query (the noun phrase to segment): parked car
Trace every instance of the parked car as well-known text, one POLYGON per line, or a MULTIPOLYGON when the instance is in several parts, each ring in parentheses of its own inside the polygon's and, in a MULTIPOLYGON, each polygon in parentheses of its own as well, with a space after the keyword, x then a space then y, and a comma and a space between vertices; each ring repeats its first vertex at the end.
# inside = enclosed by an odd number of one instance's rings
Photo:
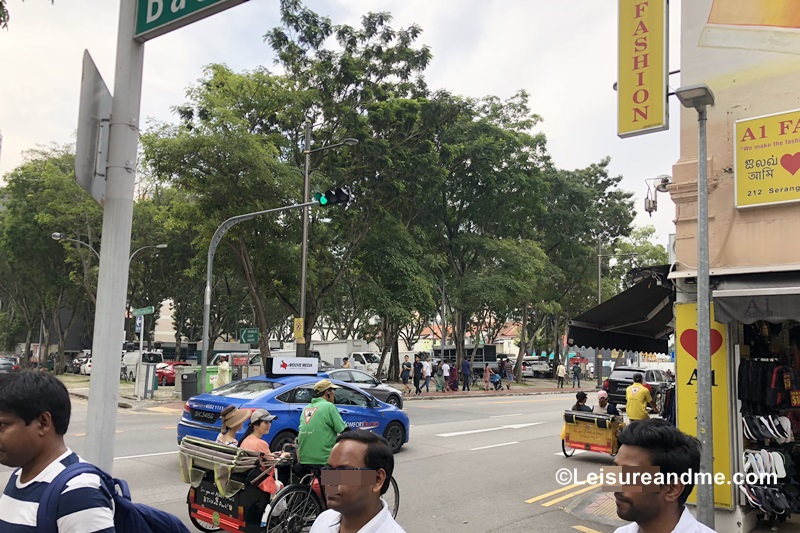
POLYGON ((156 367, 156 374, 159 385, 164 386, 175 385, 175 380, 176 374, 175 367, 180 366, 190 366, 190 364, 186 362, 176 361, 168 361, 163 363, 158 363, 156 367))
MULTIPOLYGON (((528 377, 533 378, 537 377, 542 378, 548 378, 552 376, 552 370, 549 360, 536 356, 527 356, 523 358, 521 372, 523 377, 528 377)), ((516 363, 516 359, 511 359, 509 362, 513 367, 516 363)))
POLYGON ((626 404, 626 390, 633 382, 633 378, 634 374, 639 373, 643 375, 643 382, 650 390, 653 398, 660 412, 660 410, 663 405, 664 396, 663 392, 669 386, 667 377, 661 370, 636 367, 616 367, 611 373, 608 379, 603 382, 603 389, 608 392, 610 403, 619 404, 626 404))
POLYGON ((20 368, 15 357, 0 357, 0 373, 8 373, 20 370, 20 368))
POLYGON ((399 390, 385 384, 376 378, 362 371, 353 369, 334 369, 326 372, 326 376, 332 379, 350 383, 359 388, 368 392, 380 400, 394 406, 402 409, 403 405, 402 395, 399 390))
MULTIPOLYGON (((140 355, 138 351, 124 353, 122 357, 122 364, 125 368, 129 381, 135 381, 138 370, 139 357, 140 355)), ((143 363, 151 363, 156 364, 165 362, 164 361, 162 353, 158 352, 142 352, 141 359, 143 363)))
MULTIPOLYGON (((273 421, 269 434, 264 437, 272 450, 280 450, 284 444, 291 442, 297 437, 301 410, 310 403, 313 395, 313 385, 320 380, 320 376, 282 376, 278 378, 271 378, 261 375, 234 382, 220 387, 211 392, 192 397, 185 404, 183 414, 178 424, 177 433, 178 443, 187 435, 214 440, 221 429, 220 412, 230 404, 249 411, 263 407, 278 417, 273 421)), ((336 390, 335 403, 349 428, 370 430, 386 438, 395 453, 409 440, 409 419, 406 413, 396 407, 380 401, 368 393, 341 381, 334 381, 340 388, 336 390)), ((247 428, 246 424, 236 437, 241 438, 247 428)))
POLYGON ((76 374, 80 373, 80 367, 91 357, 87 355, 82 355, 73 358, 68 364, 67 371, 71 373, 76 374))
POLYGON ((91 357, 90 357, 80 366, 79 373, 82 375, 91 375, 92 361, 91 357))

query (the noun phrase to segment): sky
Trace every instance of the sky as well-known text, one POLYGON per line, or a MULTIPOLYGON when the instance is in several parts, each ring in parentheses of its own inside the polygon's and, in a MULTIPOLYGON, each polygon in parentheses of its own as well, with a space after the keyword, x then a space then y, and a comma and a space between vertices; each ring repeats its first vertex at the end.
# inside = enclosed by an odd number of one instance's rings
MULTIPOLYGON (((669 234, 674 232, 674 207, 668 194, 658 194, 658 210, 649 217, 643 208, 647 187, 645 180, 669 173, 679 157, 679 103, 670 97, 670 130, 621 140, 616 134, 616 94, 612 88, 617 76, 617 3, 612 1, 582 0, 555 2, 551 0, 306 0, 307 7, 332 19, 333 24, 359 25, 360 17, 368 12, 391 12, 395 29, 417 23, 424 30, 417 43, 429 45, 434 57, 424 75, 430 87, 472 97, 494 95, 505 99, 522 88, 530 93, 531 110, 544 118, 537 130, 546 133, 548 149, 557 167, 567 169, 582 168, 610 156, 610 173, 623 176, 622 188, 635 193, 636 226, 655 225, 657 242, 666 246, 669 234)), ((23 163, 24 151, 47 145, 74 143, 77 120, 83 49, 88 49, 108 87, 113 89, 119 1, 101 0, 7 0, 11 18, 8 30, 0 30, 0 132, 2 136, 0 176, 23 163)), ((280 23, 278 0, 250 0, 245 3, 152 40, 145 47, 141 118, 144 130, 151 121, 177 121, 171 108, 185 102, 186 89, 198 80, 207 64, 222 63, 237 71, 274 66, 274 55, 262 36, 280 23)), ((679 69, 680 4, 673 1, 670 16, 670 70, 679 69)), ((671 87, 679 86, 678 76, 671 76, 671 87)))

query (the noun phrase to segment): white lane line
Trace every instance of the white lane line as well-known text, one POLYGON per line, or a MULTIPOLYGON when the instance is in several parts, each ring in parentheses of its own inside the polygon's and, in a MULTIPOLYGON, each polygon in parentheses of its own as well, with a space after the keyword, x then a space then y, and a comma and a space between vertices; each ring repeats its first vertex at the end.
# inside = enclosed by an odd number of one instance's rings
POLYGON ((514 442, 510 442, 497 444, 486 446, 481 447, 473 448, 470 450, 473 451, 482 450, 492 448, 506 446, 520 443, 517 441, 512 441, 514 442))
POLYGON ((136 455, 119 457, 115 457, 114 460, 120 460, 131 459, 151 457, 167 455, 176 454, 180 451, 170 451, 168 452, 163 452, 147 454, 136 455))
POLYGON ((436 436, 447 438, 450 437, 474 434, 479 433, 495 431, 506 429, 519 429, 539 425, 544 423, 542 422, 534 422, 536 423, 517 424, 507 425, 499 427, 481 429, 447 433, 441 434, 437 434, 436 436))
POLYGON ((516 414, 512 414, 498 415, 491 416, 488 418, 500 418, 517 416, 521 416, 520 412, 516 414))

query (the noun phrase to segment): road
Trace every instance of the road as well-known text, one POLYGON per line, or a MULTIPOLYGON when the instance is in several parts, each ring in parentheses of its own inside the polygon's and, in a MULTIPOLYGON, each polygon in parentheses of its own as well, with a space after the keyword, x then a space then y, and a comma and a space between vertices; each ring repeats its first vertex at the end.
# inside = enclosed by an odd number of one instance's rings
MULTIPOLYGON (((612 500, 597 487, 560 485, 554 477, 560 468, 575 469, 578 481, 612 463, 611 457, 586 452, 566 459, 561 453, 560 438, 563 410, 575 400, 570 394, 472 398, 405 402, 412 426, 409 443, 396 456, 395 476, 401 491, 400 509, 397 520, 409 532, 449 532, 457 528, 465 532, 498 532, 609 533, 623 523, 615 517, 612 500)), ((134 501, 148 504, 175 514, 189 524, 185 501, 188 486, 181 482, 177 460, 176 423, 181 411, 176 404, 139 410, 119 410, 116 437, 114 475, 129 482, 134 501)), ((66 439, 68 446, 80 454, 84 450, 86 406, 84 401, 73 399, 73 418, 66 439)), ((0 482, 5 486, 10 470, 0 466, 0 482)))

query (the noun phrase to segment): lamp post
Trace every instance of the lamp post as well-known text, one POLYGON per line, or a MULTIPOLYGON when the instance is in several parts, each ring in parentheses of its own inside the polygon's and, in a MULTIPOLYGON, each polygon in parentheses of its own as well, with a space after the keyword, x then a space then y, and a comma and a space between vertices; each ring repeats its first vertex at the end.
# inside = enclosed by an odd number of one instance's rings
MULTIPOLYGON (((697 332, 697 434, 702 446, 701 451, 700 472, 711 475, 713 470, 712 395, 712 372, 710 342, 710 305, 709 272, 707 147, 707 134, 706 127, 708 106, 714 105, 714 94, 706 84, 700 84, 679 88, 674 92, 684 107, 696 109, 698 116, 698 160, 697 231, 697 332)), ((710 482, 697 485, 697 513, 699 521, 714 530, 714 486, 710 482)))
POLYGON ((98 259, 99 262, 100 258, 100 254, 89 244, 85 242, 79 240, 66 237, 60 232, 55 232, 51 234, 52 239, 59 241, 67 241, 82 245, 90 249, 95 255, 98 259))
MULTIPOLYGON (((129 257, 129 261, 128 268, 130 269, 133 260, 139 252, 149 249, 164 249, 168 247, 168 245, 163 243, 162 244, 145 246, 141 247, 133 252, 129 257)), ((139 351, 140 357, 143 350, 143 339, 146 331, 145 324, 145 315, 141 315, 141 330, 139 333, 139 351)))
MULTIPOLYGON (((598 305, 602 303, 602 257, 615 257, 636 256, 640 254, 634 253, 608 254, 602 254, 602 242, 598 237, 598 247, 597 256, 598 260, 597 269, 597 295, 598 305)), ((597 348, 595 361, 597 388, 602 388, 602 356, 597 348)))
POLYGON ((310 149, 312 120, 308 117, 305 122, 304 156, 304 184, 303 209, 302 214, 303 220, 301 250, 301 258, 300 303, 299 313, 301 336, 296 338, 296 355, 303 358, 307 353, 304 334, 305 330, 306 277, 307 265, 308 228, 310 197, 310 162, 312 153, 323 151, 346 145, 350 146, 358 144, 358 140, 353 138, 346 138, 341 142, 327 145, 314 149, 310 149))

